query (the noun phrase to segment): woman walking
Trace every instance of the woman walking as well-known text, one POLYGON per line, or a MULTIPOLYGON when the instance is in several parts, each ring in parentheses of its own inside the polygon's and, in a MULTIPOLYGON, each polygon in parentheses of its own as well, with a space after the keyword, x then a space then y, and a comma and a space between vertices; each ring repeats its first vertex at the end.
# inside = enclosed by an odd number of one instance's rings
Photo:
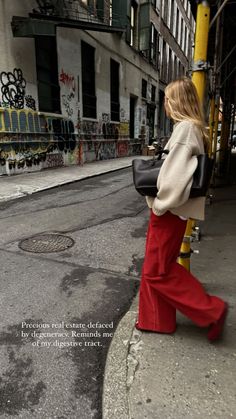
POLYGON ((157 184, 158 193, 156 198, 146 197, 151 212, 146 242, 146 249, 143 267, 139 298, 139 313, 136 329, 164 333, 173 333, 176 329, 176 308, 196 324, 202 327, 209 327, 208 334, 209 341, 214 341, 221 337, 228 308, 227 303, 217 297, 208 295, 198 280, 182 266, 176 262, 178 257, 188 218, 199 220, 204 220, 205 197, 189 198, 193 175, 197 165, 197 156, 207 151, 208 145, 208 137, 196 88, 190 79, 185 77, 169 84, 165 91, 165 108, 167 116, 173 120, 174 124, 173 132, 165 148, 170 151, 166 157, 158 177, 157 184))

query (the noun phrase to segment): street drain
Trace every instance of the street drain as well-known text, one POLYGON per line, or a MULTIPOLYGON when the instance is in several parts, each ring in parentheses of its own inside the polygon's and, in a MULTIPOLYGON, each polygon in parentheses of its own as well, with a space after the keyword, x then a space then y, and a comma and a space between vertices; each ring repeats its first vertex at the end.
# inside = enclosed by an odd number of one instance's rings
POLYGON ((67 236, 62 235, 58 234, 38 234, 38 235, 22 240, 19 244, 19 248, 23 250, 28 252, 39 253, 47 253, 58 252, 66 250, 74 245, 74 240, 67 236))

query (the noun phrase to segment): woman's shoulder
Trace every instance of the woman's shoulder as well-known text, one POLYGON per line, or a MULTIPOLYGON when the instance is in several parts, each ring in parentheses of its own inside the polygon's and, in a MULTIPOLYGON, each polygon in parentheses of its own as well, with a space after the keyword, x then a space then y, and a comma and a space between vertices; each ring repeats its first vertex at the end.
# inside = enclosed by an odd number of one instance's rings
POLYGON ((194 124, 192 121, 184 120, 183 121, 177 122, 174 126, 174 127, 171 138, 172 141, 170 142, 179 142, 183 144, 186 144, 188 140, 189 137, 191 137, 191 133, 195 128, 194 129, 194 124))
POLYGON ((177 122, 174 126, 174 130, 179 130, 177 131, 183 130, 185 131, 193 129, 193 130, 197 128, 198 129, 197 125, 192 121, 190 120, 183 120, 179 122, 177 122))
POLYGON ((202 134, 199 128, 194 122, 187 120, 182 120, 184 121, 179 122, 174 125, 174 129, 169 142, 168 145, 170 150, 173 146, 174 146, 178 144, 190 148, 193 154, 198 154, 204 152, 202 151, 203 147, 203 143, 202 134))
POLYGON ((184 120, 176 124, 176 126, 173 132, 173 134, 175 134, 178 136, 183 137, 183 135, 186 139, 191 138, 197 137, 198 139, 202 139, 202 133, 200 128, 197 124, 192 121, 188 120, 184 120))

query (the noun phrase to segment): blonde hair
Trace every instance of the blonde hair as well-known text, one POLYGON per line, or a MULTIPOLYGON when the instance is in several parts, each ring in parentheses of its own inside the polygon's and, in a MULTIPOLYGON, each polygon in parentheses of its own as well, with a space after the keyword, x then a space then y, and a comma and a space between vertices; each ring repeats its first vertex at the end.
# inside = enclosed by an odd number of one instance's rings
POLYGON ((195 86, 191 80, 186 77, 182 78, 174 81, 167 85, 165 92, 166 99, 168 100, 168 107, 169 115, 175 122, 179 122, 184 120, 188 120, 192 122, 201 130, 204 144, 206 152, 209 148, 209 139, 208 130, 205 124, 203 113, 198 94, 195 86))

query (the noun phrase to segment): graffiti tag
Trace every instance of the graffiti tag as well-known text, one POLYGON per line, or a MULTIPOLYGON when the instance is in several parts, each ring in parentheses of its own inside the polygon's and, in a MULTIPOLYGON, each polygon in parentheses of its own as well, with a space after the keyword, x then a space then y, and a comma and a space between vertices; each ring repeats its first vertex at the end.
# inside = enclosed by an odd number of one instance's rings
POLYGON ((36 109, 35 99, 30 95, 26 95, 25 98, 25 103, 26 107, 27 107, 33 110, 37 110, 36 109))
POLYGON ((75 95, 71 96, 71 94, 67 95, 63 94, 65 95, 62 95, 62 103, 68 116, 68 117, 72 117, 73 113, 73 108, 71 106, 71 101, 74 96, 75 95))
POLYGON ((64 72, 64 70, 62 69, 60 74, 60 78, 59 79, 61 83, 62 83, 69 88, 71 88, 74 92, 75 90, 75 80, 74 76, 64 72))
POLYGON ((2 99, 5 105, 9 105, 9 107, 17 109, 24 109, 24 99, 25 93, 26 81, 23 77, 22 69, 18 69, 14 68, 13 72, 2 72, 0 75, 0 81, 2 85, 1 89, 2 95, 2 99))

